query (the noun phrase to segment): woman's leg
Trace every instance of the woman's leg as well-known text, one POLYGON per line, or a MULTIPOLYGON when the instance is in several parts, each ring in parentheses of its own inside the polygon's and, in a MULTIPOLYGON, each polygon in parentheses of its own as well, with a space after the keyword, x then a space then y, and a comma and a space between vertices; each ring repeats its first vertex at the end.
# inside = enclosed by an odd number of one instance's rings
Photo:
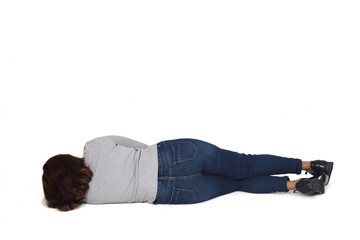
POLYGON ((296 187, 296 183, 300 181, 302 179, 296 179, 298 180, 288 181, 287 184, 287 189, 290 190, 297 190, 296 187))
POLYGON ((192 177, 180 179, 176 179, 170 186, 171 191, 168 196, 157 201, 156 203, 171 204, 188 204, 206 201, 216 197, 231 193, 237 191, 241 191, 253 193, 263 193, 284 192, 288 192, 287 185, 288 177, 263 176, 259 176, 241 180, 226 177, 218 175, 200 174, 192 177))
POLYGON ((179 203, 192 203, 204 201, 215 197, 236 191, 243 191, 255 193, 267 193, 281 191, 288 191, 287 187, 288 177, 262 176, 250 176, 251 174, 260 173, 265 174, 269 172, 274 173, 287 173, 293 171, 296 173, 301 172, 301 160, 285 158, 271 155, 249 155, 241 154, 227 150, 221 149, 209 143, 194 139, 175 139, 158 143, 159 170, 158 192, 154 203, 170 204, 179 203), (271 164, 275 164, 276 168, 271 170, 271 164), (289 168, 288 160, 292 163, 289 168), (269 167, 271 171, 264 169, 269 167), (241 178, 251 177, 246 179, 241 178))
POLYGON ((176 139, 164 141, 158 144, 164 152, 164 159, 166 158, 172 163, 170 167, 170 173, 174 175, 188 175, 200 172, 205 173, 218 175, 238 179, 243 179, 257 176, 292 173, 300 174, 302 169, 302 160, 295 158, 290 158, 267 154, 261 154, 257 155, 253 154, 246 154, 220 148, 213 144, 198 139, 184 138, 176 139))
POLYGON ((239 190, 241 191, 253 193, 264 193, 283 192, 288 192, 289 190, 287 186, 287 183, 291 180, 286 176, 282 177, 272 176, 256 176, 254 177, 253 177, 241 180, 241 186, 239 190))
POLYGON ((203 173, 215 174, 238 179, 243 179, 258 176, 265 176, 277 174, 295 173, 300 175, 302 168, 302 163, 301 159, 294 158, 290 158, 267 154, 261 154, 257 155, 240 153, 220 148, 210 143, 199 140, 193 140, 194 144, 198 147, 199 152, 204 155, 205 162, 203 168, 203 173))

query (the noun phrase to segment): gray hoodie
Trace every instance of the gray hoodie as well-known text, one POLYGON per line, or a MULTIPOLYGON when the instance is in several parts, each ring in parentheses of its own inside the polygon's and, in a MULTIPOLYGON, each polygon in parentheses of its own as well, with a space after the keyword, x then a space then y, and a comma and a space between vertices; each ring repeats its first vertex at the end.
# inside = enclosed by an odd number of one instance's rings
POLYGON ((157 144, 149 145, 121 136, 111 135, 99 137, 86 142, 83 150, 85 159, 85 163, 89 166, 93 173, 93 177, 89 184, 89 189, 85 197, 84 202, 97 204, 104 203, 121 203, 144 202, 152 203, 155 199, 157 191, 158 157, 157 148, 157 144))

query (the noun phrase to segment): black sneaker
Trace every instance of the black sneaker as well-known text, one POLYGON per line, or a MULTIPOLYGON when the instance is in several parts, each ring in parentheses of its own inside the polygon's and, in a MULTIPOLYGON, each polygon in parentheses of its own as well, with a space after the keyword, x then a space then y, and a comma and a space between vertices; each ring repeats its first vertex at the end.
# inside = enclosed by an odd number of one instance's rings
POLYGON ((303 193, 310 195, 318 194, 322 194, 325 192, 324 185, 323 181, 315 177, 311 177, 313 178, 301 178, 300 181, 297 182, 295 186, 297 190, 303 193))
MULTIPOLYGON (((313 171, 313 172, 309 173, 311 174, 316 178, 321 178, 324 184, 324 185, 328 185, 333 168, 333 162, 328 162, 324 160, 314 160, 316 161, 311 161, 311 167, 313 171)), ((306 173, 307 175, 307 172, 306 173)))

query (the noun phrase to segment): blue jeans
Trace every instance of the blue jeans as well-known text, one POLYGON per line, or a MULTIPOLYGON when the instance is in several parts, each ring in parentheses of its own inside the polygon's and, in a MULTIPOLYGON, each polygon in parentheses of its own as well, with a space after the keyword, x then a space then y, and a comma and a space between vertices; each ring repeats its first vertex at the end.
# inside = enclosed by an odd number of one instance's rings
POLYGON ((300 174, 302 169, 302 160, 294 158, 289 158, 266 154, 256 155, 240 153, 220 148, 215 145, 201 140, 188 138, 182 138, 178 139, 168 140, 157 143, 158 151, 158 186, 156 198, 153 204, 186 204, 202 202, 216 197, 236 191, 241 191, 255 193, 289 192, 285 183, 289 181, 289 177, 270 176, 270 175, 292 173, 300 174))

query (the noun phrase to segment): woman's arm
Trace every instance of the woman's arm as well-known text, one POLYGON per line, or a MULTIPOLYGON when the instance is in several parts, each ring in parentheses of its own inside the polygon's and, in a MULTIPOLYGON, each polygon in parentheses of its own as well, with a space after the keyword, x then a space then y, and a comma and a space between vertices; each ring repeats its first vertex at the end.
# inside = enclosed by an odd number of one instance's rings
POLYGON ((83 148, 83 157, 85 157, 86 150, 87 144, 93 141, 101 142, 103 141, 108 142, 106 141, 111 141, 115 144, 113 145, 117 144, 121 145, 125 147, 131 148, 135 148, 144 149, 148 147, 149 146, 141 142, 125 137, 114 135, 105 135, 107 136, 103 136, 95 138, 86 142, 83 148))

